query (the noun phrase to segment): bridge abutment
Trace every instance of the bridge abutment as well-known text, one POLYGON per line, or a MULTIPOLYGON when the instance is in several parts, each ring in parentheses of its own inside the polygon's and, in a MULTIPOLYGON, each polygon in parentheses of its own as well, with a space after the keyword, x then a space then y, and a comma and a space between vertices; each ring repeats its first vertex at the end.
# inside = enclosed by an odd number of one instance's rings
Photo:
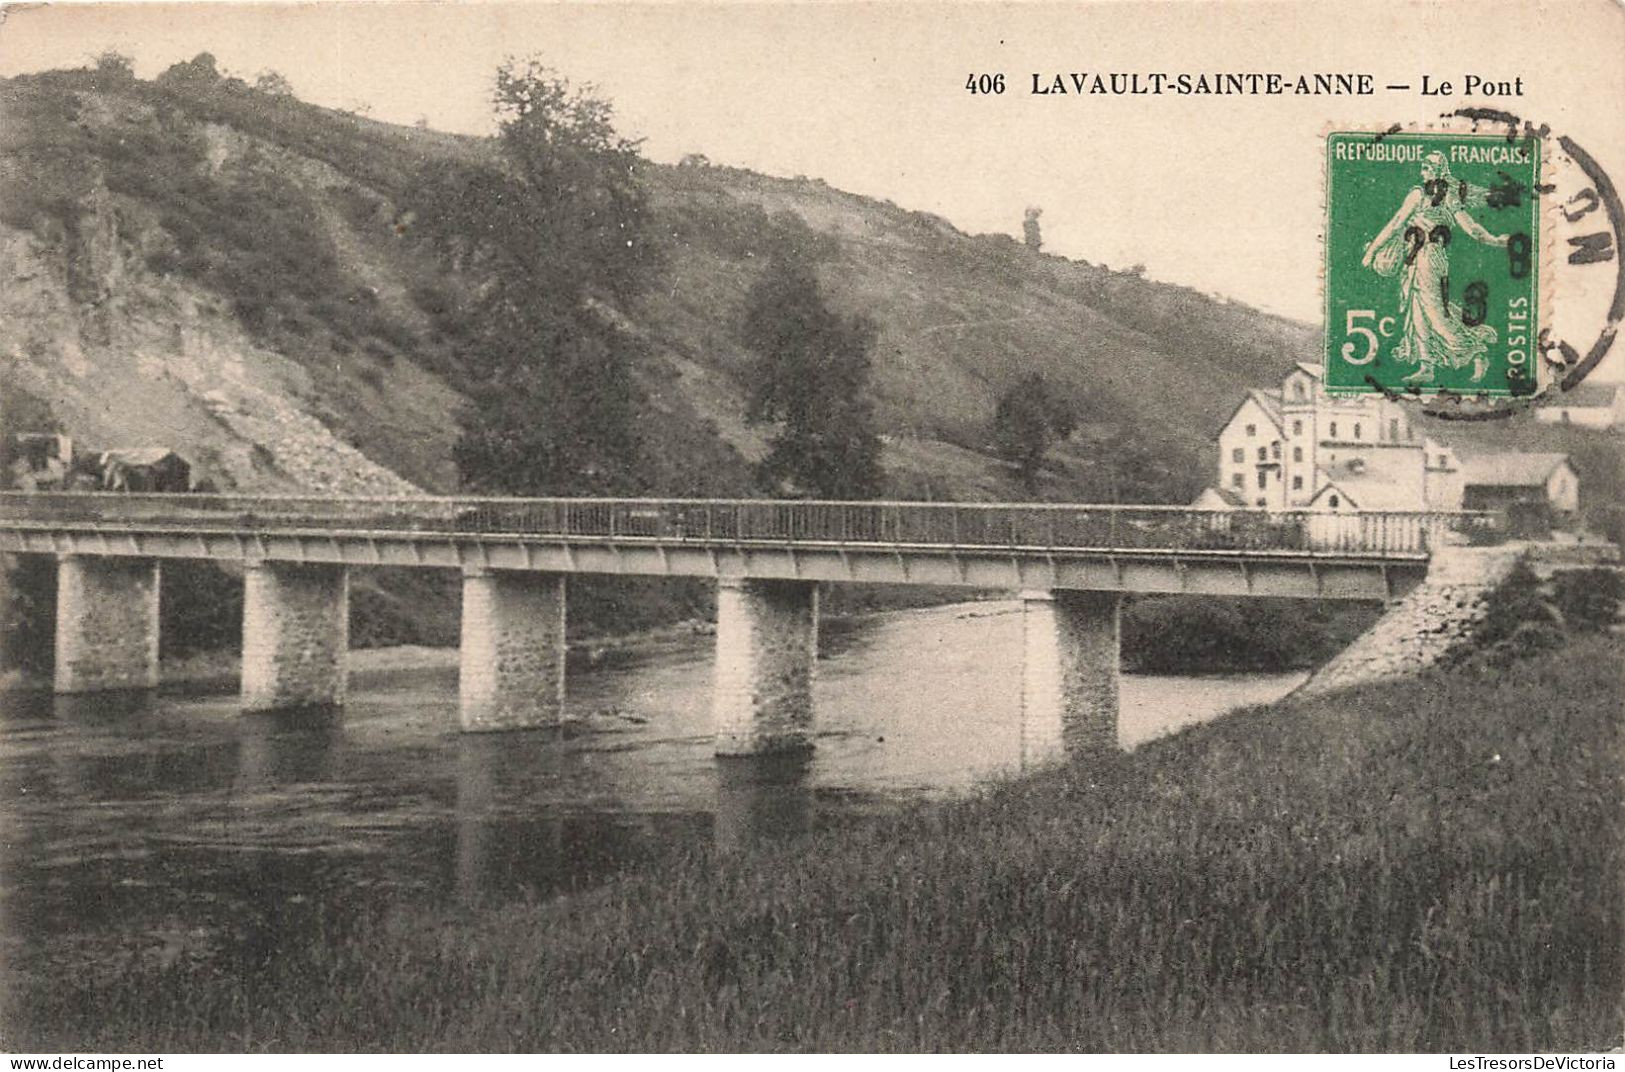
POLYGON ((344 566, 325 564, 262 562, 247 565, 244 572, 241 702, 244 710, 255 711, 341 705, 346 695, 349 628, 348 573, 344 566))
POLYGON ((156 687, 159 681, 159 612, 160 568, 157 560, 125 557, 64 555, 58 561, 54 688, 59 694, 119 689, 156 687))
POLYGON ((1023 591, 1024 661, 1022 695, 1022 762, 1031 765, 1053 762, 1071 756, 1109 751, 1118 747, 1120 656, 1120 597, 1119 593, 1071 590, 1023 591))
POLYGON ((464 572, 460 657, 459 702, 461 728, 466 731, 490 731, 538 727, 557 723, 562 716, 565 692, 566 622, 567 583, 565 574, 474 569, 464 572))
POLYGON ((715 751, 720 755, 746 755, 809 749, 813 722, 812 680, 817 647, 818 587, 815 582, 784 580, 752 580, 724 579, 718 587, 713 706, 716 729, 715 751))

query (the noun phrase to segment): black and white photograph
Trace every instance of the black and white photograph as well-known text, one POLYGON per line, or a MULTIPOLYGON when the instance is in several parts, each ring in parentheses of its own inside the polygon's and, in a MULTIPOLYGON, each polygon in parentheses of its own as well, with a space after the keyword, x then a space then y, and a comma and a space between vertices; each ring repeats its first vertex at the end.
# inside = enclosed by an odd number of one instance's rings
POLYGON ((200 1054, 1190 1054, 1407 1054, 1450 1069, 1612 1069, 1625 1047, 1625 411, 1625 5, 1615 0, 1081 0, 1077 2, 229 2, 0 5, 0 1048, 11 1068, 183 1070, 200 1054))

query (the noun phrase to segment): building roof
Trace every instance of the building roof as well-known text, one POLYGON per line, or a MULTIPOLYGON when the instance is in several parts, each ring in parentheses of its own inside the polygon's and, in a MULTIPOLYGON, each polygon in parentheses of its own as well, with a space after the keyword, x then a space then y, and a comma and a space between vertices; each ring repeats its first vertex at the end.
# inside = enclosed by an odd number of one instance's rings
POLYGON ((1583 382, 1566 391, 1555 394, 1542 404, 1555 408, 1589 408, 1606 409, 1614 407, 1620 387, 1614 384, 1583 382))
POLYGON ((1562 453, 1534 453, 1509 452, 1475 455, 1461 461, 1466 486, 1543 486, 1554 470, 1569 462, 1569 455, 1562 453))
MULTIPOLYGON (((1329 488, 1333 491, 1340 492, 1356 507, 1363 510, 1404 510, 1421 509, 1424 505, 1419 498, 1419 489, 1414 482, 1398 479, 1389 467, 1378 464, 1362 466, 1343 463, 1334 466, 1318 466, 1319 471, 1326 477, 1327 483, 1310 501, 1318 500, 1329 488)), ((1350 459, 1354 462, 1364 459, 1350 459)))
POLYGON ((1244 398, 1239 402, 1226 419, 1222 427, 1228 428, 1248 401, 1252 401, 1262 409, 1269 420, 1276 425, 1278 431, 1284 431, 1281 413, 1281 401, 1279 392, 1255 388, 1249 388, 1244 398))
POLYGON ((1295 362, 1296 369, 1303 371, 1317 381, 1323 380, 1323 370, 1321 366, 1307 362, 1295 362))
POLYGON ((1210 493, 1214 494, 1220 499, 1232 507, 1241 508, 1247 505, 1245 499, 1231 490, 1216 486, 1208 486, 1197 498, 1193 503, 1199 502, 1210 493))
POLYGON ((103 461, 117 461, 130 466, 150 466, 158 464, 172 457, 183 464, 187 464, 183 458, 170 449, 161 447, 142 447, 140 448, 119 448, 103 451, 103 461))
POLYGON ((1248 395, 1255 400, 1278 429, 1282 428, 1281 396, 1279 390, 1259 389, 1249 389, 1248 395))

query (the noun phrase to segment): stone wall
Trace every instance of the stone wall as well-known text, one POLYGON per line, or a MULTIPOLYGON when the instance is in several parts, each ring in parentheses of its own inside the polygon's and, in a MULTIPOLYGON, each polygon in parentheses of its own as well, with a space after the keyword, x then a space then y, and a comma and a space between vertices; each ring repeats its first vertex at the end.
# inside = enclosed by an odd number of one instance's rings
POLYGON ((557 723, 562 718, 565 684, 567 578, 561 574, 475 570, 464 574, 459 689, 460 724, 465 731, 520 729, 557 723))
POLYGON ((346 692, 348 640, 348 575, 344 567, 322 564, 260 563, 244 570, 244 611, 242 657, 242 704, 245 711, 343 704, 346 692))
POLYGON ((1366 632, 1315 672, 1295 695, 1316 695, 1371 682, 1403 676, 1433 665, 1454 643, 1470 634, 1485 614, 1484 600, 1489 591, 1508 573, 1527 548, 1524 544, 1489 547, 1446 547, 1434 554, 1425 580, 1395 604, 1366 632))
POLYGON ((157 561, 110 556, 65 556, 59 560, 55 650, 55 690, 64 693, 126 688, 153 688, 158 684, 160 570, 157 561))
POLYGON ((738 755, 802 749, 809 745, 813 721, 812 680, 817 647, 817 587, 815 583, 795 581, 724 581, 718 589, 714 703, 717 754, 738 755))

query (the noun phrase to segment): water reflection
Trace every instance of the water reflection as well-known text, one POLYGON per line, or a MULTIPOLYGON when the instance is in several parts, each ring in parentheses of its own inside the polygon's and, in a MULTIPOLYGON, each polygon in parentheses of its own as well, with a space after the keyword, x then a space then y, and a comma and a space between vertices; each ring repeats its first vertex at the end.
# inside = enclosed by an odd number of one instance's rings
POLYGON ((812 759, 808 753, 801 752, 782 756, 718 757, 713 827, 715 843, 722 851, 741 852, 759 844, 780 842, 811 829, 812 795, 807 781, 812 759))
POLYGON ((236 790, 244 793, 278 786, 331 780, 334 751, 343 738, 344 722, 342 710, 334 707, 320 707, 284 712, 257 712, 244 715, 236 737, 239 745, 236 790))
POLYGON ((522 786, 529 778, 544 783, 561 781, 565 745, 557 731, 543 730, 516 741, 503 734, 461 736, 456 743, 454 891, 457 903, 472 908, 491 896, 527 887, 546 889, 556 885, 563 866, 564 824, 543 814, 516 814, 509 802, 528 797, 522 786))
MULTIPOLYGON (((115 943, 170 955, 199 946, 263 961, 291 934, 374 906, 404 902, 479 907, 587 886, 659 853, 710 842, 733 854, 790 838, 858 809, 882 807, 904 795, 953 791, 1020 766, 1021 622, 1013 604, 972 604, 876 617, 833 630, 816 673, 817 748, 810 756, 718 760, 711 754, 711 640, 695 636, 572 673, 568 723, 559 730, 487 735, 458 733, 456 668, 356 674, 344 710, 242 715, 233 692, 207 689, 52 697, 49 693, 0 695, 0 956, 42 962, 115 943)), ((1126 745, 1241 703, 1268 701, 1293 687, 1297 675, 1224 679, 1124 678, 1122 724, 1126 745)))

